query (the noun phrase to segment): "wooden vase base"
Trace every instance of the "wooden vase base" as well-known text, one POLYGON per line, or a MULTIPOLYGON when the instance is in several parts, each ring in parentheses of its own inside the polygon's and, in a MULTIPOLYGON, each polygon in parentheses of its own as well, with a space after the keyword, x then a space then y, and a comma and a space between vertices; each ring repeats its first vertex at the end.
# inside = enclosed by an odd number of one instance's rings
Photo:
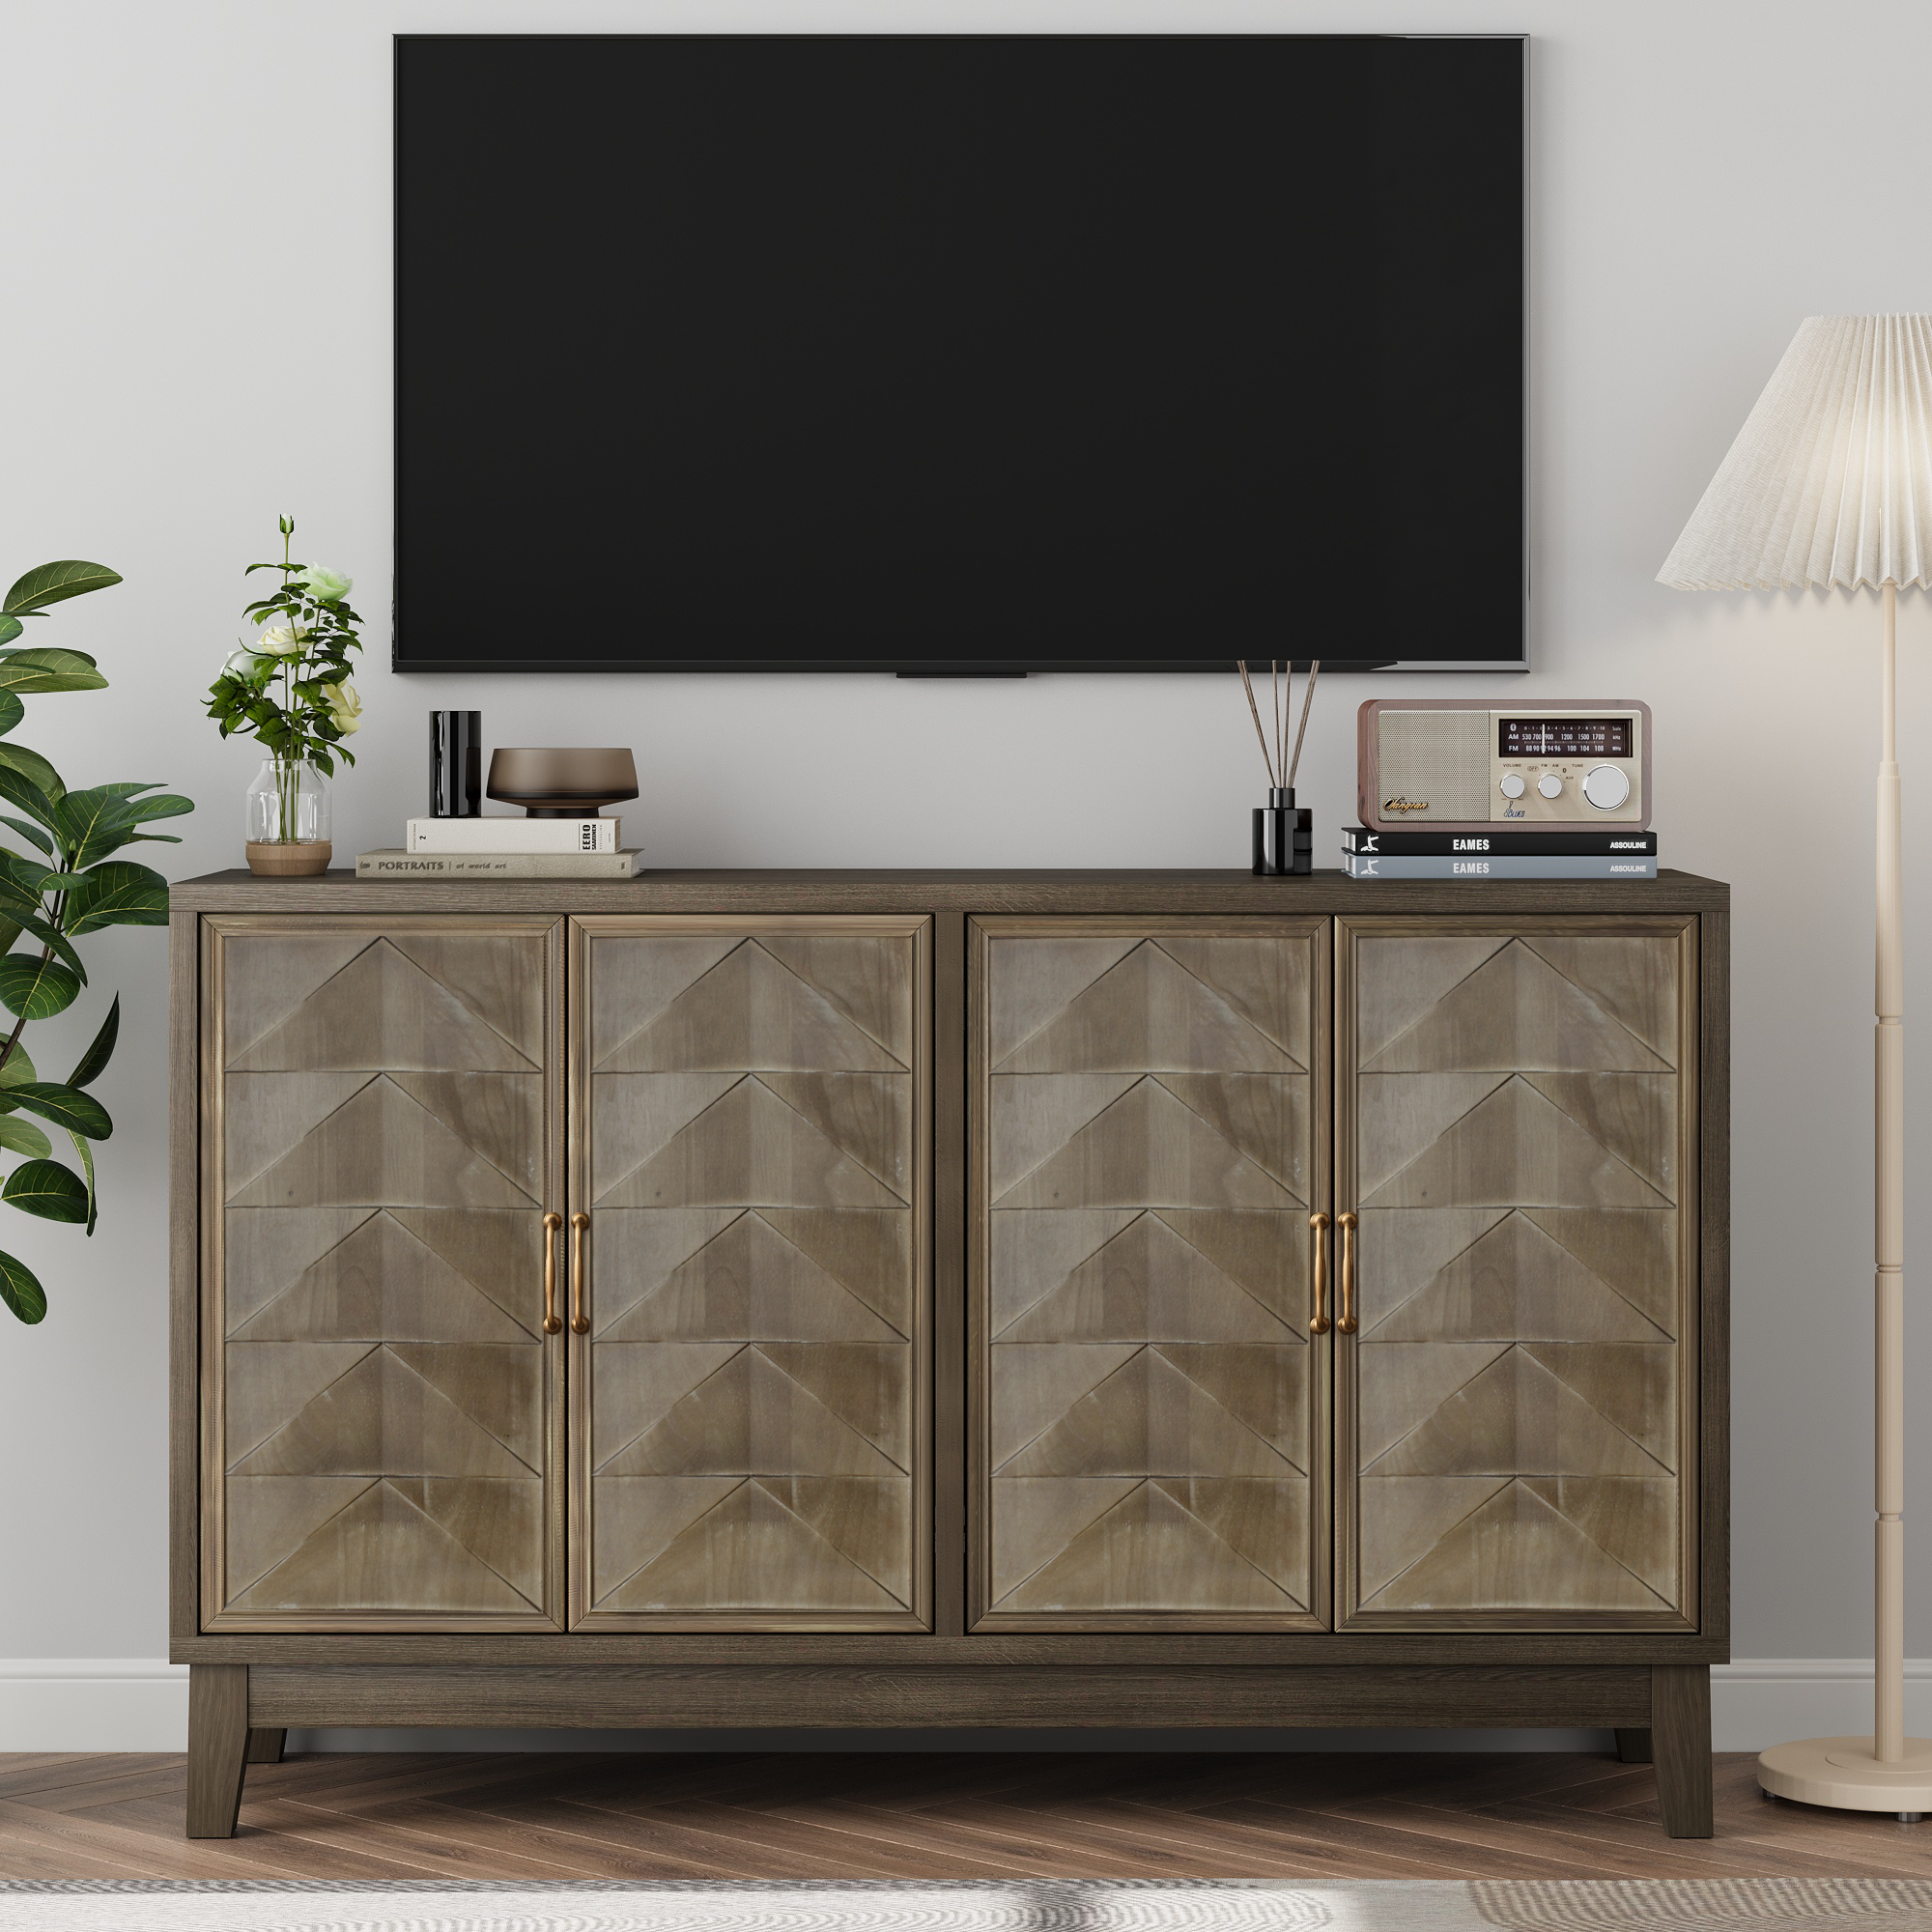
POLYGON ((250 871, 259 876, 281 877, 311 876, 325 872, 328 867, 332 851, 332 841, 249 841, 244 844, 250 871))

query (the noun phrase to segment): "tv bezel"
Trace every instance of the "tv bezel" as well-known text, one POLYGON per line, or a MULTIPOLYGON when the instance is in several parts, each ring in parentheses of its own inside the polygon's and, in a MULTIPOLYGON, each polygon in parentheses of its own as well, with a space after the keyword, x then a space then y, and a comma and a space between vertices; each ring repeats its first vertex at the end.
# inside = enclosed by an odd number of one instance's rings
MULTIPOLYGON (((996 659, 897 661, 891 659, 648 658, 624 661, 540 657, 506 659, 411 658, 401 646, 399 597, 392 597, 391 670, 403 674, 610 674, 871 673, 906 679, 1021 678, 1034 674, 1228 673, 1235 659, 996 659)), ((1529 670, 1531 391, 1530 375, 1530 35, 1525 33, 1417 34, 1369 36, 1389 40, 1512 41, 1521 44, 1521 191, 1519 214, 1521 305, 1519 365, 1521 441, 1519 469, 1520 580, 1515 656, 1458 661, 1321 657, 1321 665, 1332 672, 1412 671, 1504 674, 1529 670)), ((1174 40, 1209 37, 1179 33, 1085 35, 942 34, 576 34, 509 32, 396 33, 392 35, 392 566, 398 586, 404 546, 400 364, 403 317, 402 231, 402 56, 404 42, 497 39, 607 41, 754 39, 758 40, 1061 39, 1174 40)), ((1260 41, 1334 39, 1325 34, 1240 33, 1211 37, 1260 41)), ((1293 668, 1306 671, 1309 659, 1296 659, 1293 668)))

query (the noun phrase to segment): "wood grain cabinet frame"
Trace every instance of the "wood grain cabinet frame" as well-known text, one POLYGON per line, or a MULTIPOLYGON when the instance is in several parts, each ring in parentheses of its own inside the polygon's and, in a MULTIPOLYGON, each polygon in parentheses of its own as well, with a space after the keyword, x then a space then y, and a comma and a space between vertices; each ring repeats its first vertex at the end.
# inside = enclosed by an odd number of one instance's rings
POLYGON ((571 930, 571 1624, 586 1630, 926 1630, 931 1620, 930 1241, 930 920, 888 918, 611 918, 574 920, 571 930))
POLYGON ((563 1195, 561 920, 238 916, 203 922, 201 1189, 201 1598, 208 1631, 556 1630, 562 1628, 564 1350, 542 1330, 542 1217, 563 1195))
POLYGON ((1698 1611, 1698 964, 1694 919, 1423 920, 1351 917, 1338 921, 1337 1202, 1359 1214, 1359 1328, 1337 1348, 1338 1621, 1345 1630, 1694 1630, 1698 1611))
POLYGON ((1312 1213, 1328 1200, 1328 921, 1023 920, 987 918, 972 923, 972 1324, 973 1628, 980 1630, 1320 1630, 1328 1626, 1329 1334, 1311 1334, 1312 1213))

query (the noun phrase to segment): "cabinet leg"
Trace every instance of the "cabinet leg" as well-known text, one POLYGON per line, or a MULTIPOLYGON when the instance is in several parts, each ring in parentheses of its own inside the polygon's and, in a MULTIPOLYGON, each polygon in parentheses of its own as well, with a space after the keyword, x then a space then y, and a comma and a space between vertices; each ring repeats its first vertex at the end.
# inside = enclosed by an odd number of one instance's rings
POLYGON ((1653 1762, 1653 1738, 1650 1728, 1620 1728, 1615 1731, 1617 1754, 1620 1761, 1626 1764, 1645 1764, 1653 1762))
POLYGON ((190 1688, 186 1808, 186 1835, 191 1838, 228 1838, 235 1833, 250 1734, 247 1720, 248 1670, 246 1665, 194 1664, 190 1670, 190 1688))
POLYGON ((1657 1666, 1652 1667, 1652 1738, 1660 1801, 1665 1831, 1671 1837, 1710 1837, 1715 1833, 1709 1666, 1657 1666))
POLYGON ((282 1761, 286 1743, 286 1729, 249 1728, 245 1761, 250 1764, 261 1763, 277 1764, 282 1761))

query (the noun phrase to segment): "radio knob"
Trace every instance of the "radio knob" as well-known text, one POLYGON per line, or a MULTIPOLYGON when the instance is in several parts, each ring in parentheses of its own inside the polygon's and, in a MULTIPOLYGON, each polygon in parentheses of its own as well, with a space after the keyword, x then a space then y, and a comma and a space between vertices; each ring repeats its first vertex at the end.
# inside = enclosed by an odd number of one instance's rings
POLYGON ((1546 773, 1539 779, 1537 788, 1540 794, 1547 799, 1553 799, 1559 796, 1563 789, 1563 781, 1560 777, 1553 773, 1546 773))
POLYGON ((1592 769, 1582 781, 1583 795, 1592 806, 1600 810, 1613 810, 1625 804, 1630 797, 1631 787, 1629 777, 1621 768, 1610 765, 1601 765, 1592 769))
POLYGON ((1506 798, 1515 799, 1521 796, 1525 788, 1524 781, 1520 775, 1515 772, 1508 772, 1499 781, 1499 789, 1506 798))

